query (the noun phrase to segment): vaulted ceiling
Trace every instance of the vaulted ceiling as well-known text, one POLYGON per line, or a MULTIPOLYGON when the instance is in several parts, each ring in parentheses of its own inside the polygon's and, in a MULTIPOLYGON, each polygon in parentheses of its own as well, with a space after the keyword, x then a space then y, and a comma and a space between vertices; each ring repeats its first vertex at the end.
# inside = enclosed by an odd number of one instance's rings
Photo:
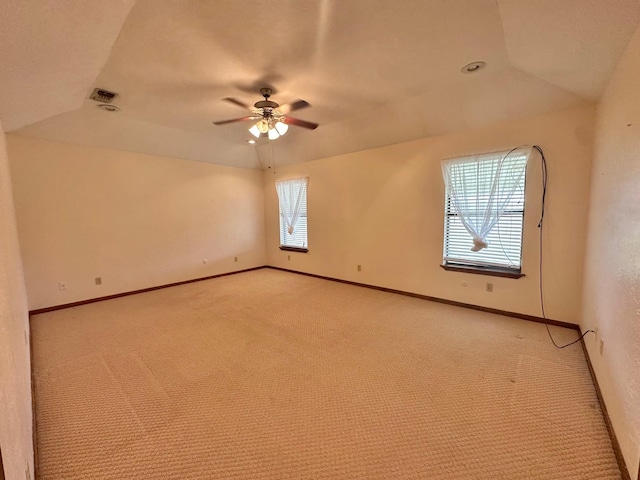
POLYGON ((270 161, 287 164, 478 127, 487 124, 585 104, 597 100, 640 19, 640 2, 633 0, 405 0, 398 2, 375 0, 215 0, 158 1, 154 0, 1 0, 0 7, 0 112, 5 130, 55 140, 258 169, 270 161), (275 89, 272 99, 282 104, 300 98, 313 105, 293 115, 321 124, 314 132, 292 126, 286 137, 250 146, 247 122, 214 127, 211 121, 243 116, 247 112, 221 99, 232 96, 250 105, 260 99, 259 89, 265 85, 275 89), (87 98, 95 86, 115 91, 120 113, 105 112, 87 98), (486 62, 486 68, 473 74, 461 74, 461 66, 479 60, 486 62))

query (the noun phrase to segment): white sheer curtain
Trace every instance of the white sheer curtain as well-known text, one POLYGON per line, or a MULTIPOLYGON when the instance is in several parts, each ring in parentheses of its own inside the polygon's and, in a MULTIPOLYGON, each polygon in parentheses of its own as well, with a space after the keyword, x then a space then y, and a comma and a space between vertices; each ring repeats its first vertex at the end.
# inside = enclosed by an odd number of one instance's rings
POLYGON ((467 232, 471 235, 473 243, 471 251, 477 252, 488 246, 487 237, 505 211, 514 193, 524 182, 527 161, 532 147, 524 147, 508 151, 483 154, 442 161, 442 170, 449 200, 467 232))
POLYGON ((291 236, 294 233, 295 227, 300 216, 303 200, 306 196, 308 181, 308 177, 277 181, 276 186, 279 200, 280 210, 286 223, 287 231, 291 236))

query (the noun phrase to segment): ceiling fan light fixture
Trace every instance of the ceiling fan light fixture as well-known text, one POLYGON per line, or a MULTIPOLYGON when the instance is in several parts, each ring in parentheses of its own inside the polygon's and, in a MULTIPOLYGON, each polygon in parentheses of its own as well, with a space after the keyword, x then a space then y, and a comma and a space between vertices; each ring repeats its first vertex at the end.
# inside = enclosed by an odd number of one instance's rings
POLYGON ((288 130, 289 126, 285 123, 281 121, 279 121, 275 124, 275 128, 279 134, 281 136, 286 134, 288 130))
POLYGON ((257 138, 259 138, 261 134, 260 130, 258 128, 257 124, 254 124, 249 130, 249 132, 257 138))
POLYGON ((263 119, 262 119, 256 123, 256 125, 258 129, 261 133, 267 133, 269 129, 269 124, 267 120, 263 119))
POLYGON ((317 123, 306 121, 291 117, 285 117, 289 112, 311 106, 305 100, 298 100, 281 106, 275 102, 268 99, 273 91, 269 88, 264 88, 260 91, 265 99, 255 103, 253 108, 246 104, 242 101, 229 97, 222 99, 237 106, 250 110, 251 114, 243 117, 213 122, 214 125, 224 125, 239 122, 250 121, 254 124, 247 130, 257 139, 267 137, 272 141, 286 134, 291 124, 300 127, 312 130, 318 127, 317 123))
POLYGON ((280 135, 276 129, 274 128, 268 130, 268 136, 269 140, 274 140, 280 137, 280 135))

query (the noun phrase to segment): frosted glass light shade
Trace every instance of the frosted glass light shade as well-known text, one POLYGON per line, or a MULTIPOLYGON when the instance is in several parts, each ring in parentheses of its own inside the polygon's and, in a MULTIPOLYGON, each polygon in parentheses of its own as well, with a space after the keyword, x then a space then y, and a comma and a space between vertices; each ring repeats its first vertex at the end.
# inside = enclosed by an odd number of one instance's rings
POLYGON ((278 138, 279 138, 280 135, 275 128, 269 129, 268 136, 269 140, 274 140, 278 138))
POLYGON ((288 130, 288 125, 283 122, 277 122, 275 126, 275 128, 280 135, 285 135, 288 130))
POLYGON ((249 129, 249 132, 257 138, 259 138, 261 134, 260 130, 258 128, 256 124, 249 129))

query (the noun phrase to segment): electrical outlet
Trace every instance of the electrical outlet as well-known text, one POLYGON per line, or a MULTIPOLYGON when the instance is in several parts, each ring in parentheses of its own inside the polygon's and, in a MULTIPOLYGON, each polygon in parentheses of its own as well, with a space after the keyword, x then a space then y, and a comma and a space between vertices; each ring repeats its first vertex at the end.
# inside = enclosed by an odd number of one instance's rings
POLYGON ((599 352, 601 356, 603 355, 604 345, 604 341, 602 338, 600 341, 599 352))
POLYGON ((102 285, 102 281, 101 277, 95 277, 95 285, 102 285))
POLYGON ((361 272, 360 271, 362 270, 361 265, 357 265, 357 271, 361 272))
POLYGON ((493 292, 493 283, 488 282, 487 284, 486 282, 486 291, 489 292, 493 292))
POLYGON ((67 290, 67 282, 63 281, 62 281, 58 283, 59 290, 67 290))
POLYGON ((234 258, 234 262, 238 262, 238 258, 236 255, 234 258))

